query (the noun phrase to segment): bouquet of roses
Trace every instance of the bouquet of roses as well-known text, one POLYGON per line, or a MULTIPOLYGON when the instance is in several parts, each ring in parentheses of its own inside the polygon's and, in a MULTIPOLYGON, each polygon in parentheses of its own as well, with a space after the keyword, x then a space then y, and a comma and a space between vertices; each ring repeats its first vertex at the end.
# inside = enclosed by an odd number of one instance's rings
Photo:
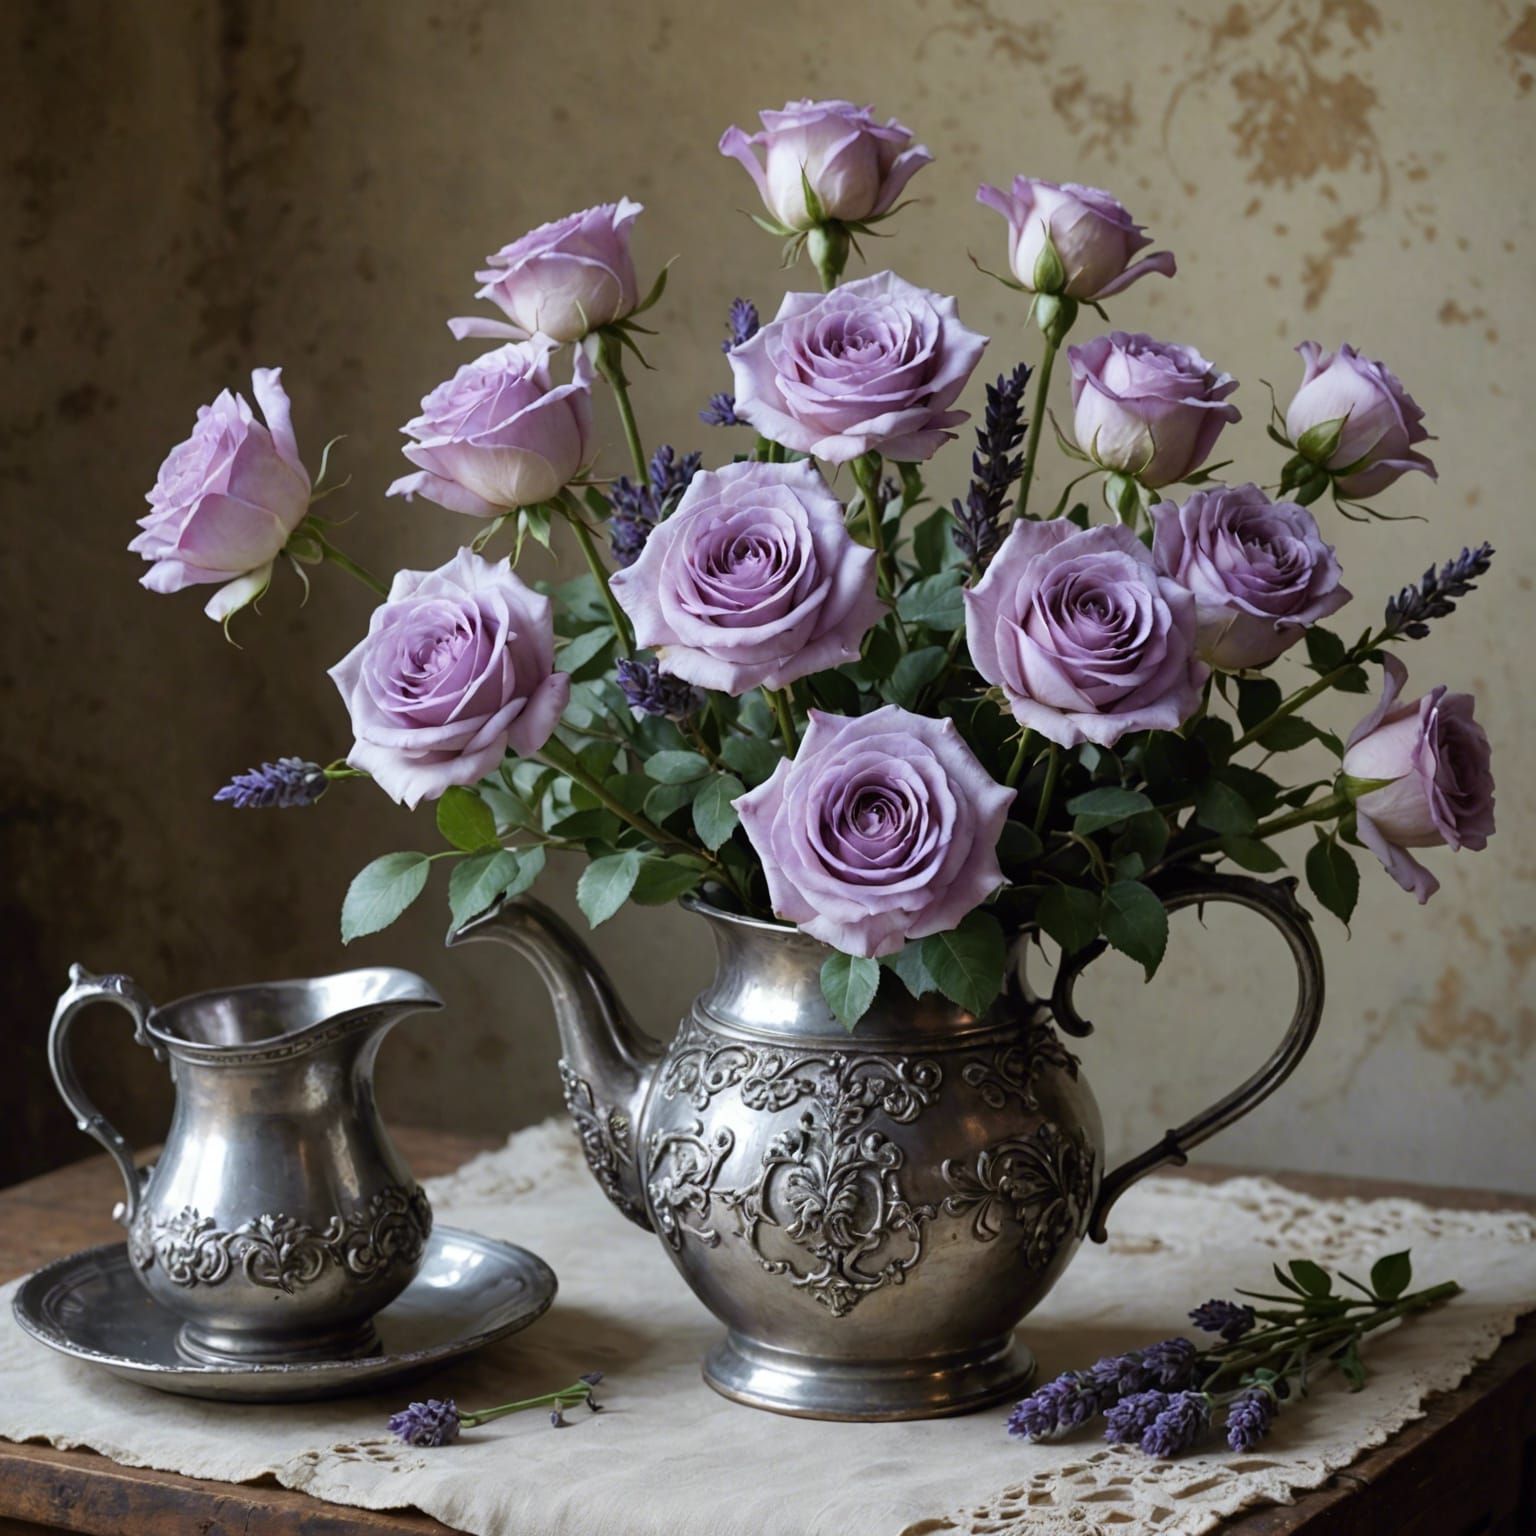
POLYGON ((767 324, 746 299, 732 305, 724 344, 732 388, 711 398, 700 419, 730 435, 709 456, 646 448, 627 373, 665 288, 666 268, 642 294, 630 245, 640 206, 625 199, 546 224, 489 257, 478 294, 502 314, 450 320, 454 335, 497 343, 428 394, 404 430, 412 472, 388 488, 477 521, 474 539, 439 570, 400 570, 386 588, 337 548, 299 454, 277 369, 253 375, 263 425, 242 397, 223 393, 163 465, 139 538, 151 591, 218 582, 207 613, 223 622, 264 593, 279 555, 299 571, 329 560, 374 586, 382 599, 361 642, 330 670, 351 718, 352 748, 330 767, 290 757, 240 776, 218 794, 238 805, 310 805, 337 778, 370 777, 398 803, 436 802, 442 849, 385 854, 356 876, 342 908, 346 940, 387 926, 422 892, 434 862, 451 863, 448 898, 457 923, 529 888, 553 851, 585 859, 577 900, 594 926, 629 901, 656 905, 693 892, 725 908, 793 924, 831 947, 822 978, 828 1004, 851 1029, 889 967, 915 995, 932 989, 979 1013, 1004 984, 1008 939, 1032 924, 1074 953, 1101 938, 1154 971, 1165 949, 1167 883, 1192 864, 1279 871, 1276 834, 1313 823, 1304 872, 1317 900, 1347 922, 1359 887, 1353 847, 1364 846, 1422 903, 1438 884, 1411 849, 1482 849, 1494 827, 1489 747, 1468 695, 1439 686, 1413 697, 1394 647, 1425 635, 1489 567, 1486 544, 1426 573, 1350 639, 1324 626, 1352 597, 1312 507, 1361 519, 1405 472, 1434 475, 1421 411, 1391 371, 1351 348, 1302 343, 1303 380, 1283 414, 1272 405, 1273 485, 1225 482, 1214 459, 1238 384, 1190 346, 1114 330, 1065 344, 1131 283, 1176 269, 1109 193, 1025 178, 977 194, 1007 222, 1007 283, 1040 336, 1040 359, 995 376, 960 495, 939 496, 930 464, 969 418, 956 407, 989 342, 962 324, 955 301, 885 271, 843 282, 845 268, 931 157, 902 125, 843 102, 797 102, 720 141, 753 177, 787 264, 807 259, 820 285, 788 295, 767 324), (632 464, 614 479, 599 472, 589 401, 599 379, 613 392, 632 464), (1302 713, 1326 689, 1365 694, 1381 670, 1380 699, 1343 742, 1302 713), (559 537, 574 540, 588 573, 556 584, 526 574, 559 537), (1046 421, 1068 471, 1053 504, 1040 494, 1046 421), (1338 765, 1323 778, 1283 773, 1288 754, 1320 744, 1338 765), (1063 346, 1071 389, 1058 426, 1049 391, 1063 346))

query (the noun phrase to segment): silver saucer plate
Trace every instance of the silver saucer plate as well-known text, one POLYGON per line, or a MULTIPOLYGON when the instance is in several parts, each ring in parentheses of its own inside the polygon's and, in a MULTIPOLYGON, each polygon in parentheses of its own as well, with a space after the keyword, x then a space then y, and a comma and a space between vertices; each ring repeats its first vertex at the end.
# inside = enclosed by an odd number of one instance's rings
POLYGON ((453 1228, 437 1228, 430 1236, 419 1273, 406 1290, 374 1318, 382 1348, 373 1355, 349 1360, 233 1365, 196 1363, 177 1352, 179 1320, 151 1297, 134 1273, 124 1243, 95 1247, 54 1262, 29 1276, 13 1297, 13 1311, 22 1330, 62 1354, 101 1366, 126 1380, 179 1395, 244 1402, 316 1399, 362 1392, 439 1366, 529 1325, 548 1309, 558 1289, 555 1274, 540 1258, 520 1247, 453 1228))

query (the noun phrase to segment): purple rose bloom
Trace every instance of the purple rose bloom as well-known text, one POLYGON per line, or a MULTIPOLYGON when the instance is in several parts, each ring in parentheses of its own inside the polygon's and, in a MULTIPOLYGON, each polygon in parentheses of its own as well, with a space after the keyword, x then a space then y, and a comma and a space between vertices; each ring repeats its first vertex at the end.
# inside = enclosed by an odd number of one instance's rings
POLYGON ((374 611, 366 638, 329 672, 348 707, 355 739, 347 763, 370 773, 390 797, 413 808, 423 799, 437 799, 451 786, 471 784, 496 768, 507 751, 531 757, 548 741, 569 698, 570 676, 553 671, 554 639, 550 599, 532 592, 511 570, 508 559, 494 565, 462 548, 450 563, 433 572, 402 570, 396 574, 388 598, 374 611))
POLYGON ((960 323, 955 300, 919 289, 892 273, 884 272, 841 286, 827 294, 793 293, 786 295, 774 320, 728 354, 735 383, 735 414, 769 440, 838 464, 872 451, 903 462, 925 461, 955 434, 945 430, 966 421, 968 414, 950 409, 979 360, 988 340, 960 323))
POLYGON ((797 679, 859 658, 861 639, 886 611, 876 592, 874 551, 855 543, 846 529, 843 509, 811 463, 802 461, 785 464, 742 462, 694 475, 674 512, 651 533, 637 561, 610 578, 614 595, 633 621, 638 645, 656 649, 663 671, 694 684, 738 696, 760 685, 778 689, 797 679))
POLYGON ((1358 835, 1400 885, 1423 904, 1439 889, 1439 881, 1406 851, 1410 848, 1443 845, 1481 851, 1495 830, 1491 751, 1485 731, 1474 721, 1474 698, 1439 686, 1415 701, 1397 702, 1408 677, 1403 662, 1390 654, 1385 657, 1383 692, 1374 710, 1351 732, 1342 764, 1344 773, 1357 779, 1389 779, 1394 782, 1361 796, 1355 804, 1358 835))
POLYGON ((782 760, 769 780, 733 802, 765 870, 773 911, 812 936, 848 954, 867 957, 893 953, 909 940, 950 930, 1004 882, 995 847, 1015 792, 994 782, 948 719, 942 721, 887 705, 860 718, 843 718, 812 710, 809 727, 794 760, 782 760))
POLYGON ((484 519, 551 499, 580 470, 588 458, 591 429, 590 396, 593 368, 584 352, 576 348, 572 383, 554 386, 549 361, 557 345, 546 337, 505 345, 466 364, 422 400, 422 412, 401 430, 414 440, 402 452, 420 471, 392 482, 387 495, 421 495, 443 507, 484 519))
POLYGON ((1129 731, 1175 731, 1196 710, 1209 671, 1195 654, 1195 600, 1184 588, 1157 573, 1145 545, 1126 527, 1077 528, 1070 522, 1016 522, 982 579, 965 594, 965 635, 975 670, 1002 690, 1016 719, 1062 747, 1088 742, 1110 747, 1129 731))
POLYGON ((475 296, 491 300, 508 316, 509 324, 480 317, 459 317, 447 322, 455 338, 478 337, 519 340, 539 333, 561 343, 576 340, 632 313, 640 298, 630 244, 630 225, 644 208, 625 197, 616 204, 602 204, 541 226, 487 258, 489 269, 475 274, 483 285, 475 296))
POLYGON ((1386 365, 1366 358, 1346 343, 1334 354, 1324 354, 1318 343, 1307 341, 1296 348, 1304 360, 1304 377, 1286 412, 1286 433, 1294 444, 1310 429, 1342 420, 1338 445, 1321 464, 1335 474, 1338 493, 1357 500, 1375 495, 1411 469, 1438 478, 1434 463, 1411 446, 1431 438, 1422 425, 1423 412, 1386 365))
POLYGON ((1225 401, 1239 385, 1190 347, 1158 341, 1149 336, 1116 331, 1081 346, 1068 347, 1074 407, 1074 432, 1078 446, 1096 463, 1131 476, 1152 489, 1189 477, 1209 459, 1224 424, 1241 419, 1238 409, 1225 401))
POLYGON ((978 189, 977 200, 1001 214, 1009 223, 1009 263, 1016 281, 1029 291, 1036 291, 1038 263, 1049 238, 1065 271, 1065 281, 1049 290, 1082 301, 1102 299, 1120 292, 1140 278, 1154 272, 1171 278, 1177 267, 1172 253, 1160 252, 1132 265, 1129 258, 1152 242, 1113 196, 1099 189, 1072 183, 1060 184, 1016 175, 1010 192, 985 184, 978 189))
POLYGON ((1065 520, 1034 522, 1018 521, 977 586, 965 592, 967 645, 974 665, 987 681, 1001 688, 1017 721, 1066 748, 1086 741, 1109 747, 1130 730, 1175 730, 1197 707, 1209 670, 1196 656, 1196 607, 1190 592, 1155 571, 1151 554, 1126 526, 1096 526, 1083 531, 1065 520))
POLYGON ((195 584, 224 583, 204 607, 208 616, 219 622, 266 591, 275 558, 308 511, 312 486, 297 449, 288 397, 281 384, 281 369, 255 369, 251 389, 267 420, 264 426, 241 395, 224 390, 211 405, 200 407, 192 435, 168 454, 146 499, 152 508, 128 548, 152 563, 140 583, 156 593, 172 593, 195 584))
POLYGON ((1256 485, 1193 492, 1181 506, 1169 501, 1152 506, 1154 560, 1159 571, 1193 593, 1196 601, 1199 655, 1214 667, 1228 672, 1267 665, 1297 641, 1307 627, 1342 608, 1352 596, 1340 583, 1339 565, 1332 547, 1323 541, 1312 514, 1302 506, 1286 502, 1272 503, 1256 485))
POLYGON ((864 221, 889 213, 912 175, 934 158, 924 146, 914 146, 912 133, 893 118, 881 126, 870 109, 843 100, 801 101, 787 103, 782 111, 761 111, 763 131, 749 136, 734 125, 722 135, 719 152, 740 162, 752 176, 766 208, 782 225, 793 230, 809 230, 815 223, 806 205, 804 186, 808 181, 827 220, 864 221), (760 162, 753 147, 762 147, 765 159, 760 162))

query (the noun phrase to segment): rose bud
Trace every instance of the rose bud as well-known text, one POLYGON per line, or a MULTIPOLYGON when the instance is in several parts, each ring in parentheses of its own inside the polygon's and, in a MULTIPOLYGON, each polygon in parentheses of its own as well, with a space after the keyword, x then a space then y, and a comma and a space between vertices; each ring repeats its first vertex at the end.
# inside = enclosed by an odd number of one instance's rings
POLYGON ((1016 281, 1027 291, 1066 296, 1079 301, 1100 300, 1120 292, 1150 272, 1172 277, 1177 268, 1173 254, 1161 252, 1130 265, 1130 258, 1152 242, 1113 196, 1099 189, 1070 183, 1060 184, 1019 175, 1008 192, 987 184, 978 189, 977 200, 1001 214, 1009 223, 1009 264, 1016 281))
POLYGON ((309 509, 312 482, 300 459, 291 422, 290 400, 281 384, 281 369, 256 369, 252 375, 252 392, 267 421, 262 425, 243 396, 224 390, 211 405, 200 407, 193 433, 167 456, 147 497, 152 512, 138 522, 142 531, 127 547, 153 563, 140 582, 152 592, 172 593, 197 584, 223 583, 205 606, 207 616, 221 622, 266 591, 276 558, 309 509))
POLYGON ((1292 502, 1271 503, 1257 485, 1194 491, 1181 506, 1166 501, 1151 507, 1154 559, 1159 571, 1191 592, 1196 600, 1197 647, 1203 660, 1226 672, 1267 665, 1302 637, 1306 627, 1339 610, 1352 596, 1340 583, 1340 570, 1333 548, 1323 541, 1311 512, 1292 502))
POLYGON ((787 293, 774 320, 727 354, 734 377, 735 414, 769 440, 831 463, 843 463, 873 451, 900 462, 928 460, 968 415, 952 408, 979 360, 988 340, 961 324, 955 300, 920 289, 887 271, 821 294, 787 293))
POLYGON ((774 912, 810 935, 852 956, 876 957, 893 953, 907 941, 950 930, 1005 883, 995 848, 1016 791, 996 784, 960 736, 953 719, 937 720, 887 705, 859 718, 844 718, 811 710, 809 727, 794 759, 781 761, 770 779, 734 801, 748 838, 761 859, 774 912))
POLYGON ((1155 571, 1151 555, 1128 527, 1100 525, 1083 531, 1068 521, 1020 521, 1013 528, 978 585, 964 593, 966 645, 978 673, 1000 689, 1017 722, 1066 748, 1089 742, 1108 748, 1129 731, 1177 729, 1197 709, 1208 670, 1197 658, 1195 601, 1185 589, 1155 571))
POLYGON ((1236 379, 1219 371, 1191 347, 1157 341, 1148 335, 1114 332, 1068 350, 1074 407, 1074 432, 1079 448, 1097 464, 1130 477, 1152 490, 1182 480, 1197 471, 1210 457, 1224 425, 1241 419, 1239 410, 1226 399, 1238 386, 1236 379))
POLYGON ((594 368, 582 350, 576 349, 572 383, 554 386, 549 361, 557 345, 545 336, 506 345, 461 366, 453 377, 423 398, 421 414, 401 429, 414 440, 402 452, 420 471, 392 482, 387 495, 422 496, 448 509, 483 518, 547 501, 562 489, 587 461, 591 434, 590 391, 594 368))
POLYGON ((1400 885, 1422 904, 1439 889, 1439 881, 1406 851, 1411 848, 1442 845, 1481 851, 1495 830, 1491 751, 1485 731, 1475 721, 1473 696, 1438 686, 1417 700, 1398 702, 1408 674, 1401 660, 1389 654, 1384 659, 1383 693, 1376 707, 1351 732, 1343 760, 1343 774, 1356 781, 1391 780, 1387 785, 1358 795, 1354 802, 1358 835, 1400 885))
POLYGON ((1286 433, 1302 457, 1333 474, 1337 494, 1355 500, 1375 495, 1408 471, 1417 470, 1437 479, 1434 463, 1411 446, 1432 439, 1422 425, 1423 412, 1386 365, 1366 358, 1346 343, 1334 354, 1324 354, 1317 343, 1308 341, 1296 348, 1305 361, 1303 380, 1286 413, 1286 433))
POLYGON ((491 300, 508 316, 509 324, 478 317, 459 317, 447 322, 456 338, 479 337, 520 340, 539 333, 558 342, 575 341, 632 313, 641 301, 630 246, 630 225, 644 208, 625 197, 616 204, 600 205, 541 226, 487 258, 489 269, 475 274, 483 286, 475 296, 491 300))
POLYGON ((694 475, 674 512, 653 530, 636 562, 611 577, 613 595, 633 620, 638 645, 656 649, 664 671, 689 683, 739 696, 756 687, 780 688, 802 677, 859 659, 862 638, 887 612, 876 591, 874 551, 855 543, 845 527, 844 509, 810 462, 785 464, 742 462, 694 475))
POLYGON ((367 636, 329 672, 347 706, 355 739, 347 763, 370 774, 390 798, 413 808, 423 799, 435 800, 453 785, 469 785, 495 770, 509 750, 522 758, 536 754, 549 739, 569 698, 570 675, 553 671, 554 641, 551 601, 525 587, 505 559, 494 565, 464 548, 451 561, 433 572, 402 570, 395 575, 388 598, 373 612, 367 636))
POLYGON ((822 221, 864 222, 890 213, 910 178, 933 158, 925 147, 913 145, 911 132, 893 118, 881 126, 869 108, 838 100, 815 102, 804 100, 787 103, 782 111, 761 111, 763 131, 749 136, 734 125, 725 132, 718 145, 722 154, 736 159, 749 171, 770 214, 788 231, 808 230, 822 221), (814 211, 806 203, 807 184, 818 206, 814 211), (762 148, 763 161, 753 151, 762 148))

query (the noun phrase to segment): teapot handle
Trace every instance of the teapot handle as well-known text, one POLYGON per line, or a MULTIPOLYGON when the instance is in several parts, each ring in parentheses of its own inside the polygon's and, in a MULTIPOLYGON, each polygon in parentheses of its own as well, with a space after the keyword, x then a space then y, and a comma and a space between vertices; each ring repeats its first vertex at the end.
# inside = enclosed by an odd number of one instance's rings
MULTIPOLYGON (((1172 873, 1159 883, 1159 894, 1169 912, 1210 901, 1228 901, 1260 913, 1280 931, 1290 948, 1297 971, 1298 989, 1295 1009, 1279 1046, 1262 1066, 1228 1095, 1166 1134, 1150 1148, 1105 1175, 1089 1219, 1088 1233, 1098 1243, 1106 1240, 1106 1217, 1113 1204, 1135 1181, 1161 1166, 1186 1164, 1189 1150, 1243 1117, 1279 1087, 1296 1067, 1316 1036, 1324 1002, 1324 967, 1308 913, 1296 899, 1296 879, 1287 878, 1271 882, 1201 869, 1172 873)), ((1061 961, 1050 1004, 1060 1026, 1073 1035, 1087 1035, 1094 1027, 1073 1007, 1072 992, 1079 975, 1107 947, 1101 938, 1061 961)))
POLYGON ((153 1004, 130 978, 120 975, 96 977, 77 964, 70 967, 70 985, 57 1002, 50 1028, 48 1047, 50 1067, 58 1091, 75 1116, 78 1128, 99 1141, 116 1164, 125 1184, 126 1200, 114 1207, 113 1217, 127 1227, 137 1215, 146 1175, 137 1168, 128 1142, 95 1107, 80 1084, 68 1047, 69 1028, 79 1011, 97 1002, 112 1002, 127 1011, 134 1021, 134 1041, 151 1049, 159 1059, 163 1054, 148 1035, 146 1025, 153 1004))

